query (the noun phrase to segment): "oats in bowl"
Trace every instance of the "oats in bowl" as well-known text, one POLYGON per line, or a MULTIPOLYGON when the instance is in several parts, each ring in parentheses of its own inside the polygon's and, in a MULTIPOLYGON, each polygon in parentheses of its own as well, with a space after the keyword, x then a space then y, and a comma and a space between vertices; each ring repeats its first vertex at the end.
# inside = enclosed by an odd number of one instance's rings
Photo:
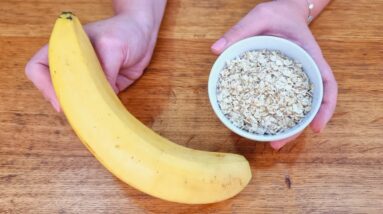
POLYGON ((313 94, 313 85, 300 64, 278 51, 268 50, 260 50, 248 51, 244 53, 239 57, 229 61, 219 75, 217 87, 217 98, 219 107, 225 116, 236 126, 251 133, 266 135, 274 135, 285 131, 293 127, 300 122, 311 109, 313 94))

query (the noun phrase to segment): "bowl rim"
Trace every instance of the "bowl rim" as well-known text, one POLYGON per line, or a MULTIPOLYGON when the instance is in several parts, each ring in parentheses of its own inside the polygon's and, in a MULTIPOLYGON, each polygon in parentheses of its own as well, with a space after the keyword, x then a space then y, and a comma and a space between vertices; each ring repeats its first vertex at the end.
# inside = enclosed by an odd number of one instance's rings
MULTIPOLYGON (((320 108, 321 104, 323 100, 323 80, 319 69, 317 65, 311 56, 301 47, 295 43, 289 40, 283 38, 272 36, 255 36, 244 39, 239 41, 235 43, 229 47, 223 52, 218 56, 213 65, 210 72, 208 82, 208 92, 209 100, 214 112, 219 119, 228 129, 241 136, 254 141, 265 142, 281 140, 291 137, 299 133, 305 129, 312 121, 317 114, 320 108), (238 46, 240 46, 244 43, 250 43, 256 40, 261 40, 275 40, 272 42, 285 43, 300 52, 308 59, 309 63, 313 65, 314 75, 316 76, 319 83, 319 100, 321 101, 318 105, 314 105, 310 112, 312 114, 305 120, 304 120, 293 127, 284 132, 274 135, 262 135, 249 132, 239 128, 232 123, 222 112, 218 104, 216 93, 216 87, 212 87, 217 83, 214 81, 218 81, 220 71, 218 67, 218 62, 223 60, 223 59, 227 54, 238 46), (218 78, 213 78, 217 72, 218 74, 218 78)), ((253 50, 257 50, 256 46, 253 50)))

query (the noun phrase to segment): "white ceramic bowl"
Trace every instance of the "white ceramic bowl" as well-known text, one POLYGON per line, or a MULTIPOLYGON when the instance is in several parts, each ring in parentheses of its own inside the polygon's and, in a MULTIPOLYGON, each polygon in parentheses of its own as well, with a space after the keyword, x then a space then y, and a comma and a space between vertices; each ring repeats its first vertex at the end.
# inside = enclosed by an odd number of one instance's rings
POLYGON ((315 62, 307 52, 296 44, 285 39, 271 36, 256 36, 242 40, 234 44, 228 48, 218 57, 211 70, 210 77, 209 75, 208 90, 209 98, 214 111, 223 124, 228 128, 237 134, 246 138, 257 141, 272 141, 281 140, 292 136, 304 130, 311 122, 319 110, 323 97, 323 84, 320 72, 315 62), (220 73, 224 67, 226 62, 238 56, 247 51, 254 50, 262 50, 260 49, 278 50, 285 54, 291 58, 302 64, 304 69, 310 80, 314 85, 313 101, 311 110, 299 124, 281 133, 274 135, 261 135, 248 132, 237 127, 227 118, 223 114, 218 104, 216 93, 217 93, 217 84, 220 73))

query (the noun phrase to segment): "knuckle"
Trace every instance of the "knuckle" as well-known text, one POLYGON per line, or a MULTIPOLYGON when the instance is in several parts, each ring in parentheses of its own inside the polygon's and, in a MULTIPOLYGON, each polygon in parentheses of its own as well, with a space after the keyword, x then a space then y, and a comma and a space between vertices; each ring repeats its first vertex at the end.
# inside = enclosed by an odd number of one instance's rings
POLYGON ((244 23, 239 22, 233 26, 227 33, 225 33, 224 37, 230 41, 234 39, 236 37, 240 36, 244 33, 245 27, 243 24, 244 23))
POLYGON ((136 80, 140 77, 141 77, 144 71, 145 70, 139 69, 137 70, 136 70, 132 72, 131 73, 130 78, 134 80, 136 80))
POLYGON ((334 77, 333 84, 334 90, 337 94, 338 90, 338 84, 335 78, 334 77))
POLYGON ((244 27, 242 23, 240 22, 238 23, 231 28, 230 31, 234 33, 241 33, 244 29, 244 27))
POLYGON ((33 65, 34 63, 30 61, 26 64, 25 68, 25 72, 24 70, 26 76, 27 76, 28 79, 32 79, 31 78, 33 74, 33 65))
POLYGON ((270 7, 269 3, 261 3, 259 4, 255 7, 253 11, 258 14, 261 15, 266 15, 271 14, 275 11, 270 7))
POLYGON ((123 45, 122 41, 118 39, 116 35, 112 32, 110 32, 102 35, 97 38, 95 43, 96 43, 97 46, 106 47, 121 47, 119 46, 123 45))
POLYGON ((117 76, 116 74, 113 74, 109 72, 105 72, 105 75, 107 79, 112 85, 115 84, 117 76))

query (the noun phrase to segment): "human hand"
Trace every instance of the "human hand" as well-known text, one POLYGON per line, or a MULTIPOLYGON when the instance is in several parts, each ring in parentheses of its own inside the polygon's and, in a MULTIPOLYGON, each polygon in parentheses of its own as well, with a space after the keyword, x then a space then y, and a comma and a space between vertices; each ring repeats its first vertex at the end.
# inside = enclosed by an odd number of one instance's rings
MULTIPOLYGON (((140 16, 120 14, 110 18, 85 25, 84 27, 95 49, 101 64, 108 80, 115 91, 117 93, 125 89, 141 76, 149 63, 151 58, 156 41, 159 24, 158 21, 152 23, 150 19, 140 16)), ((50 101, 56 111, 60 111, 60 106, 54 91, 50 77, 48 59, 48 45, 46 45, 37 52, 27 64, 26 69, 26 75, 42 93, 46 99, 50 101)))
MULTIPOLYGON (((257 35, 271 35, 281 37, 287 39, 296 43, 305 49, 312 57, 318 66, 322 75, 324 87, 324 97, 319 111, 310 125, 313 131, 318 133, 322 131, 332 116, 335 110, 337 99, 338 90, 336 81, 331 69, 324 57, 319 46, 307 25, 307 12, 301 12, 307 10, 307 5, 302 5, 293 0, 286 0, 282 1, 274 1, 260 4, 253 9, 217 41, 211 47, 213 53, 220 54, 228 47, 234 43, 245 38, 257 35)), ((281 148, 287 143, 297 138, 300 133, 289 138, 278 141, 270 142, 272 147, 277 150, 281 148)))

